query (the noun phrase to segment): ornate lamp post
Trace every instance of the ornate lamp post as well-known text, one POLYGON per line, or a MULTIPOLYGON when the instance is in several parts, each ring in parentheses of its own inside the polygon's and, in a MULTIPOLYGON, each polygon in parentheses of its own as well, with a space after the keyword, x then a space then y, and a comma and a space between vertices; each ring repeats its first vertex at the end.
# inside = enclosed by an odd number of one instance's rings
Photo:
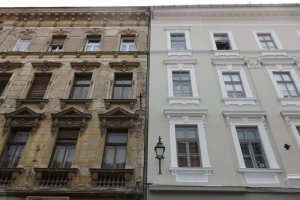
POLYGON ((161 159, 164 159, 164 155, 163 157, 165 151, 165 147, 161 141, 161 137, 159 135, 158 142, 154 148, 154 149, 156 153, 156 157, 159 161, 159 174, 162 174, 161 169, 161 159))

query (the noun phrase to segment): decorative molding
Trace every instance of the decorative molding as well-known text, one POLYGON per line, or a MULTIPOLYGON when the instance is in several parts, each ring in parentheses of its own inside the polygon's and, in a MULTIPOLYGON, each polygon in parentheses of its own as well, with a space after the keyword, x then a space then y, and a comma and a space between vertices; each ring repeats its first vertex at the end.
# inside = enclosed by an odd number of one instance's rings
POLYGON ((37 113, 33 111, 27 107, 23 107, 11 113, 6 113, 4 114, 6 119, 6 121, 4 125, 3 132, 5 134, 10 133, 11 129, 14 128, 31 128, 31 132, 32 134, 36 132, 40 125, 40 120, 44 118, 45 116, 44 114, 38 113, 37 113))
POLYGON ((48 103, 48 99, 16 99, 16 108, 18 108, 22 106, 22 104, 39 104, 39 108, 41 109, 45 107, 44 106, 48 103))
POLYGON ((242 58, 212 58, 211 60, 212 64, 216 66, 219 65, 244 65, 245 63, 244 59, 242 58))
POLYGON ((110 67, 118 71, 122 71, 123 72, 127 71, 131 71, 135 68, 140 66, 140 63, 138 62, 128 62, 124 60, 125 61, 119 62, 111 62, 109 63, 110 67))
POLYGON ((197 60, 195 59, 165 59, 163 60, 164 64, 193 64, 193 65, 197 64, 197 60))
POLYGON ((262 67, 261 63, 262 65, 261 57, 244 57, 244 62, 247 66, 247 67, 251 69, 252 68, 260 68, 262 67))
POLYGON ((73 107, 71 107, 67 109, 55 114, 52 114, 52 133, 54 134, 58 133, 60 127, 61 128, 79 128, 79 131, 80 135, 84 133, 86 129, 87 125, 87 121, 89 121, 92 117, 92 115, 87 113, 84 113, 80 111, 73 107))
POLYGON ((121 30, 119 33, 119 34, 124 35, 136 35, 139 33, 135 30, 133 30, 129 28, 125 30, 121 30))
POLYGON ((282 170, 278 169, 254 169, 240 168, 239 171, 240 173, 244 173, 246 180, 248 184, 280 184, 277 173, 282 173, 282 170))
POLYGON ((45 72, 52 71, 56 68, 58 68, 62 66, 62 63, 58 62, 54 62, 45 60, 46 61, 40 62, 35 62, 31 63, 33 68, 34 68, 39 71, 45 72))
POLYGON ((52 31, 52 35, 58 35, 59 36, 68 35, 70 32, 71 31, 67 30, 60 28, 62 29, 54 30, 52 31))
POLYGON ((114 108, 114 109, 102 114, 98 114, 100 121, 101 126, 100 127, 103 135, 104 133, 105 135, 107 127, 108 128, 128 128, 129 132, 129 133, 133 133, 137 124, 138 115, 137 114, 133 114, 123 109, 124 108, 116 107, 118 108, 114 108))
POLYGON ((91 71, 95 69, 95 68, 99 68, 101 65, 101 63, 97 62, 90 62, 85 60, 81 62, 72 62, 70 63, 73 69, 84 72, 89 71, 91 71))
POLYGON ((89 30, 88 30, 85 32, 87 36, 88 35, 102 35, 104 33, 104 29, 98 28, 94 28, 89 30))
POLYGON ((208 113, 208 109, 175 109, 172 108, 168 109, 163 109, 163 113, 168 116, 172 117, 183 116, 206 116, 208 113))
POLYGON ((60 99, 61 110, 62 109, 64 109, 67 104, 75 104, 84 105, 85 109, 88 109, 91 105, 93 100, 91 99, 60 99))
POLYGON ((294 58, 290 57, 261 57, 261 64, 266 65, 294 65, 295 63, 295 62, 294 58))
POLYGON ((105 108, 108 109, 111 107, 111 104, 125 104, 129 105, 129 108, 132 109, 134 108, 137 102, 137 100, 135 99, 104 99, 105 108))
POLYGON ((223 111, 223 116, 227 118, 240 118, 244 117, 257 118, 265 118, 267 113, 266 111, 252 110, 240 110, 238 111, 223 111))
POLYGON ((0 71, 4 72, 7 71, 13 71, 14 69, 21 68, 23 65, 23 63, 17 62, 4 61, 6 62, 1 62, 0 65, 0 71))
POLYGON ((213 170, 212 168, 201 168, 195 167, 187 168, 177 167, 173 167, 169 169, 171 171, 172 175, 176 175, 176 182, 208 182, 208 176, 210 176, 212 174, 213 170))

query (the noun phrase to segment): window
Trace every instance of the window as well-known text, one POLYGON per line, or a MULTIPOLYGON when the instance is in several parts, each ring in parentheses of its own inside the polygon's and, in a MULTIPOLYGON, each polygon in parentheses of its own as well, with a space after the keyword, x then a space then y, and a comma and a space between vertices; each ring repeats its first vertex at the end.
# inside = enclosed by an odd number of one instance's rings
POLYGON ((297 131, 300 137, 300 126, 296 126, 297 131))
POLYGON ((170 34, 171 42, 171 50, 186 50, 187 48, 185 36, 185 33, 172 33, 170 34))
POLYGON ((99 36, 88 36, 87 39, 85 49, 85 51, 100 51, 100 47, 101 37, 99 36))
POLYGON ((73 85, 71 92, 70 98, 73 99, 86 99, 88 95, 89 89, 91 82, 91 74, 84 75, 82 74, 76 74, 75 77, 73 85))
POLYGON ((135 51, 135 37, 131 36, 125 37, 122 36, 121 38, 120 51, 135 51))
POLYGON ((75 150, 78 136, 79 130, 75 129, 61 129, 63 130, 59 130, 58 136, 55 147, 54 154, 53 154, 50 166, 52 168, 71 168, 73 157, 75 150))
POLYGON ((113 99, 129 99, 131 95, 132 83, 132 75, 130 74, 118 74, 120 75, 115 75, 114 87, 113 92, 113 99))
POLYGON ((51 74, 35 74, 34 80, 32 85, 28 93, 27 98, 30 99, 43 99, 45 93, 51 78, 51 74))
POLYGON ((231 98, 245 98, 246 96, 243 85, 241 79, 240 74, 237 72, 223 72, 223 78, 224 82, 228 97, 231 98))
POLYGON ((0 167, 5 168, 15 168, 17 167, 23 152, 28 138, 30 133, 30 131, 20 130, 13 130, 11 134, 9 136, 8 143, 7 141, 6 147, 2 155, 2 157, 0 161, 0 167))
POLYGON ((178 167, 200 167, 200 161, 199 142, 197 128, 197 126, 175 126, 176 134, 177 151, 178 163, 178 167))
POLYGON ((236 129, 238 136, 240 144, 241 149, 243 156, 246 168, 267 168, 266 158, 265 157, 264 152, 258 132, 257 127, 236 127, 236 129))
POLYGON ((277 49, 277 47, 271 34, 272 33, 257 33, 257 36, 259 40, 260 44, 262 48, 262 49, 269 50, 273 50, 277 49))
POLYGON ((125 130, 109 130, 107 131, 107 135, 104 153, 103 163, 102 164, 102 168, 116 169, 125 168, 126 160, 127 139, 128 135, 128 130, 124 129, 125 130))
POLYGON ((293 80, 289 72, 273 72, 273 74, 278 85, 280 91, 284 98, 285 97, 298 97, 299 95, 299 93, 293 80))
POLYGON ((192 95, 192 91, 191 80, 189 71, 174 71, 172 72, 173 84, 173 88, 174 96, 177 97, 191 97, 192 95))
POLYGON ((15 47, 14 46, 14 51, 27 51, 29 46, 31 42, 31 38, 20 38, 17 43, 15 47))
POLYGON ((11 74, 0 74, 0 96, 2 95, 11 77, 11 74))
POLYGON ((63 48, 64 43, 66 39, 66 36, 53 36, 51 43, 49 47, 48 51, 53 52, 61 51, 63 48))
POLYGON ((231 50, 231 47, 229 38, 227 33, 213 33, 214 37, 215 43, 217 50, 231 50))

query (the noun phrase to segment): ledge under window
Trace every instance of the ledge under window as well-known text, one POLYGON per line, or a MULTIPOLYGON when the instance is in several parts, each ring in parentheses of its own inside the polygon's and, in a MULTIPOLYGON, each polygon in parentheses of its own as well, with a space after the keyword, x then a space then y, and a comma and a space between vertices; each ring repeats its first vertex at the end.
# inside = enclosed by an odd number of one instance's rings
POLYGON ((282 170, 280 169, 275 169, 257 168, 241 168, 238 170, 240 173, 244 173, 246 180, 248 184, 279 184, 278 173, 282 173, 282 170))
POLYGON ((215 56, 239 56, 239 52, 235 50, 215 50, 214 52, 215 56))
POLYGON ((213 169, 211 168, 189 167, 191 168, 185 167, 173 167, 169 169, 172 173, 172 175, 176 175, 176 181, 179 182, 208 182, 208 176, 212 174, 213 169))
POLYGON ((169 103, 170 104, 185 104, 183 105, 188 104, 199 104, 201 99, 198 97, 168 97, 169 103))
POLYGON ((84 108, 89 108, 92 103, 92 99, 60 99, 61 109, 62 109, 68 104, 76 104, 83 105, 86 107, 84 108))
POLYGON ((283 50, 261 50, 261 54, 264 56, 287 56, 287 53, 283 50))
POLYGON ((137 102, 137 100, 135 99, 104 99, 105 107, 107 109, 109 109, 111 106, 111 104, 124 104, 129 105, 130 109, 133 109, 137 102))
POLYGON ((288 98, 277 98, 283 106, 289 105, 293 105, 300 106, 300 97, 290 97, 288 98))
POLYGON ((39 108, 41 109, 48 103, 48 99, 16 99, 16 108, 18 108, 22 106, 24 104, 39 104, 39 108))
POLYGON ((256 105, 256 98, 223 98, 223 100, 226 106, 227 105, 240 105, 238 106, 247 105, 256 105))
POLYGON ((192 50, 181 50, 175 51, 177 50, 168 50, 168 56, 192 56, 192 50))

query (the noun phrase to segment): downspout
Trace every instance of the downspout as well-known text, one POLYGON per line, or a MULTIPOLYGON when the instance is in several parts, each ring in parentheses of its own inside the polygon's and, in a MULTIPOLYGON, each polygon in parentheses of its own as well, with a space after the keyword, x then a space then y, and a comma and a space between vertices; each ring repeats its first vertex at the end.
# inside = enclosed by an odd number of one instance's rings
POLYGON ((147 64, 146 83, 146 102, 145 117, 144 136, 144 164, 143 177, 144 185, 143 183, 144 189, 144 200, 147 200, 147 196, 148 186, 147 182, 148 160, 148 129, 149 109, 149 87, 150 67, 150 52, 151 32, 151 28, 152 14, 153 6, 151 6, 149 12, 150 10, 150 14, 148 24, 148 36, 147 34, 148 40, 147 38, 148 45, 147 64))

